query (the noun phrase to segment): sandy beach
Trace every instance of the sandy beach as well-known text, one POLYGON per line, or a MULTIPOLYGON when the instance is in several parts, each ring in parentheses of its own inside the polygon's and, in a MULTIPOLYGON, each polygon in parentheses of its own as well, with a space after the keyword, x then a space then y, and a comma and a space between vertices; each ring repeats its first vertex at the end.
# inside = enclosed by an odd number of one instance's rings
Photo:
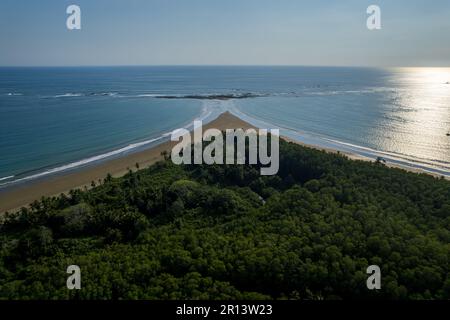
MULTIPOLYGON (((12 212, 44 196, 48 197, 57 195, 68 192, 72 189, 90 187, 92 181, 98 182, 99 179, 104 179, 108 173, 115 177, 120 177, 130 170, 136 170, 136 163, 141 168, 147 167, 158 161, 163 159, 162 152, 167 151, 169 152, 176 142, 167 141, 149 149, 131 154, 74 171, 61 174, 37 181, 30 181, 29 183, 4 190, 0 192, 0 214, 8 211, 12 212)), ((240 128, 246 129, 251 128, 255 127, 226 111, 217 118, 204 126, 204 130, 211 128, 222 130, 240 128)), ((330 149, 309 145, 285 137, 281 137, 285 140, 305 146, 333 153, 338 153, 337 150, 330 149)), ((373 161, 373 159, 368 158, 354 154, 339 152, 352 160, 373 161)), ((398 165, 388 163, 387 166, 394 167, 417 173, 425 173, 422 170, 402 167, 398 165)))
MULTIPOLYGON (((90 187, 92 181, 98 182, 99 179, 104 179, 108 173, 115 177, 122 176, 130 170, 136 170, 136 163, 139 164, 139 168, 145 168, 158 161, 163 159, 162 151, 170 151, 176 142, 167 141, 149 149, 131 154, 74 171, 57 175, 38 181, 34 181, 9 189, 0 192, 0 212, 10 211, 14 211, 44 196, 53 196, 70 191, 72 189, 90 187)), ((222 114, 217 118, 204 126, 204 130, 211 128, 215 128, 221 130, 236 128, 240 128, 247 129, 253 126, 227 112, 222 114)))

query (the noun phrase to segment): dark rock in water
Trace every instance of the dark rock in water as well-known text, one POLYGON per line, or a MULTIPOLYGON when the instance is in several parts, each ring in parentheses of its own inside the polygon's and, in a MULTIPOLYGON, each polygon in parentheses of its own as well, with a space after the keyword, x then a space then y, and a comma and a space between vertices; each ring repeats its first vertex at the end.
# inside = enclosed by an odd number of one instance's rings
POLYGON ((241 99, 258 97, 262 96, 262 95, 251 93, 243 93, 241 94, 222 94, 200 95, 194 95, 172 96, 169 95, 165 96, 159 96, 156 98, 167 99, 189 99, 210 100, 222 100, 237 99, 241 99))

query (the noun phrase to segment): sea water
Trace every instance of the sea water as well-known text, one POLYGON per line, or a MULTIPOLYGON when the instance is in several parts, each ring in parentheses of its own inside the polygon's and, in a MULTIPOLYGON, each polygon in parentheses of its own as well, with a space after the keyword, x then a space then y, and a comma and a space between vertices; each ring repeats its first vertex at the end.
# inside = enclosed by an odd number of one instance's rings
POLYGON ((0 185, 6 186, 16 181, 24 181, 78 168, 149 147, 166 140, 173 129, 190 126, 195 119, 209 121, 224 111, 229 111, 256 125, 272 128, 280 128, 281 133, 304 142, 356 153, 372 158, 381 156, 391 162, 417 167, 448 176, 450 170, 450 118, 450 69, 425 68, 395 69, 323 67, 271 67, 213 66, 203 67, 183 66, 155 67, 4 68, 0 68, 0 185))

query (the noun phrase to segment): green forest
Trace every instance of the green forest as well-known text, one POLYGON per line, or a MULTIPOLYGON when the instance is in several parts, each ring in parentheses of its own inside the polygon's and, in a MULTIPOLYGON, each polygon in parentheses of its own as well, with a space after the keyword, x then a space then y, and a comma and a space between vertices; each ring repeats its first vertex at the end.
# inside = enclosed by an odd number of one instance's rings
POLYGON ((76 190, 58 197, 44 198, 19 212, 7 214, 0 228, 0 299, 301 299, 310 300, 333 299, 450 299, 450 181, 387 167, 380 163, 348 160, 344 155, 327 153, 280 140, 280 170, 276 176, 260 176, 258 165, 175 165, 167 158, 147 168, 134 168, 121 178, 106 177, 103 181, 92 181, 92 188, 76 190), (81 269, 81 290, 68 290, 66 285, 68 265, 78 265, 81 269), (381 290, 368 290, 366 269, 369 265, 378 265, 381 269, 381 290))

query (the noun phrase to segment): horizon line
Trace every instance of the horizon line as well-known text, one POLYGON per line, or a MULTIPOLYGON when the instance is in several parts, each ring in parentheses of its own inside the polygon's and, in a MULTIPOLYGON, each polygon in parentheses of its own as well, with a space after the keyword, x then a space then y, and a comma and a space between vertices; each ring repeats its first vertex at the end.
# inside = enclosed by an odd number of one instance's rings
POLYGON ((114 64, 110 65, 0 65, 0 68, 102 68, 125 67, 313 67, 320 68, 318 67, 331 68, 373 68, 384 69, 407 68, 450 68, 450 66, 385 66, 363 65, 322 65, 282 64, 114 64))

